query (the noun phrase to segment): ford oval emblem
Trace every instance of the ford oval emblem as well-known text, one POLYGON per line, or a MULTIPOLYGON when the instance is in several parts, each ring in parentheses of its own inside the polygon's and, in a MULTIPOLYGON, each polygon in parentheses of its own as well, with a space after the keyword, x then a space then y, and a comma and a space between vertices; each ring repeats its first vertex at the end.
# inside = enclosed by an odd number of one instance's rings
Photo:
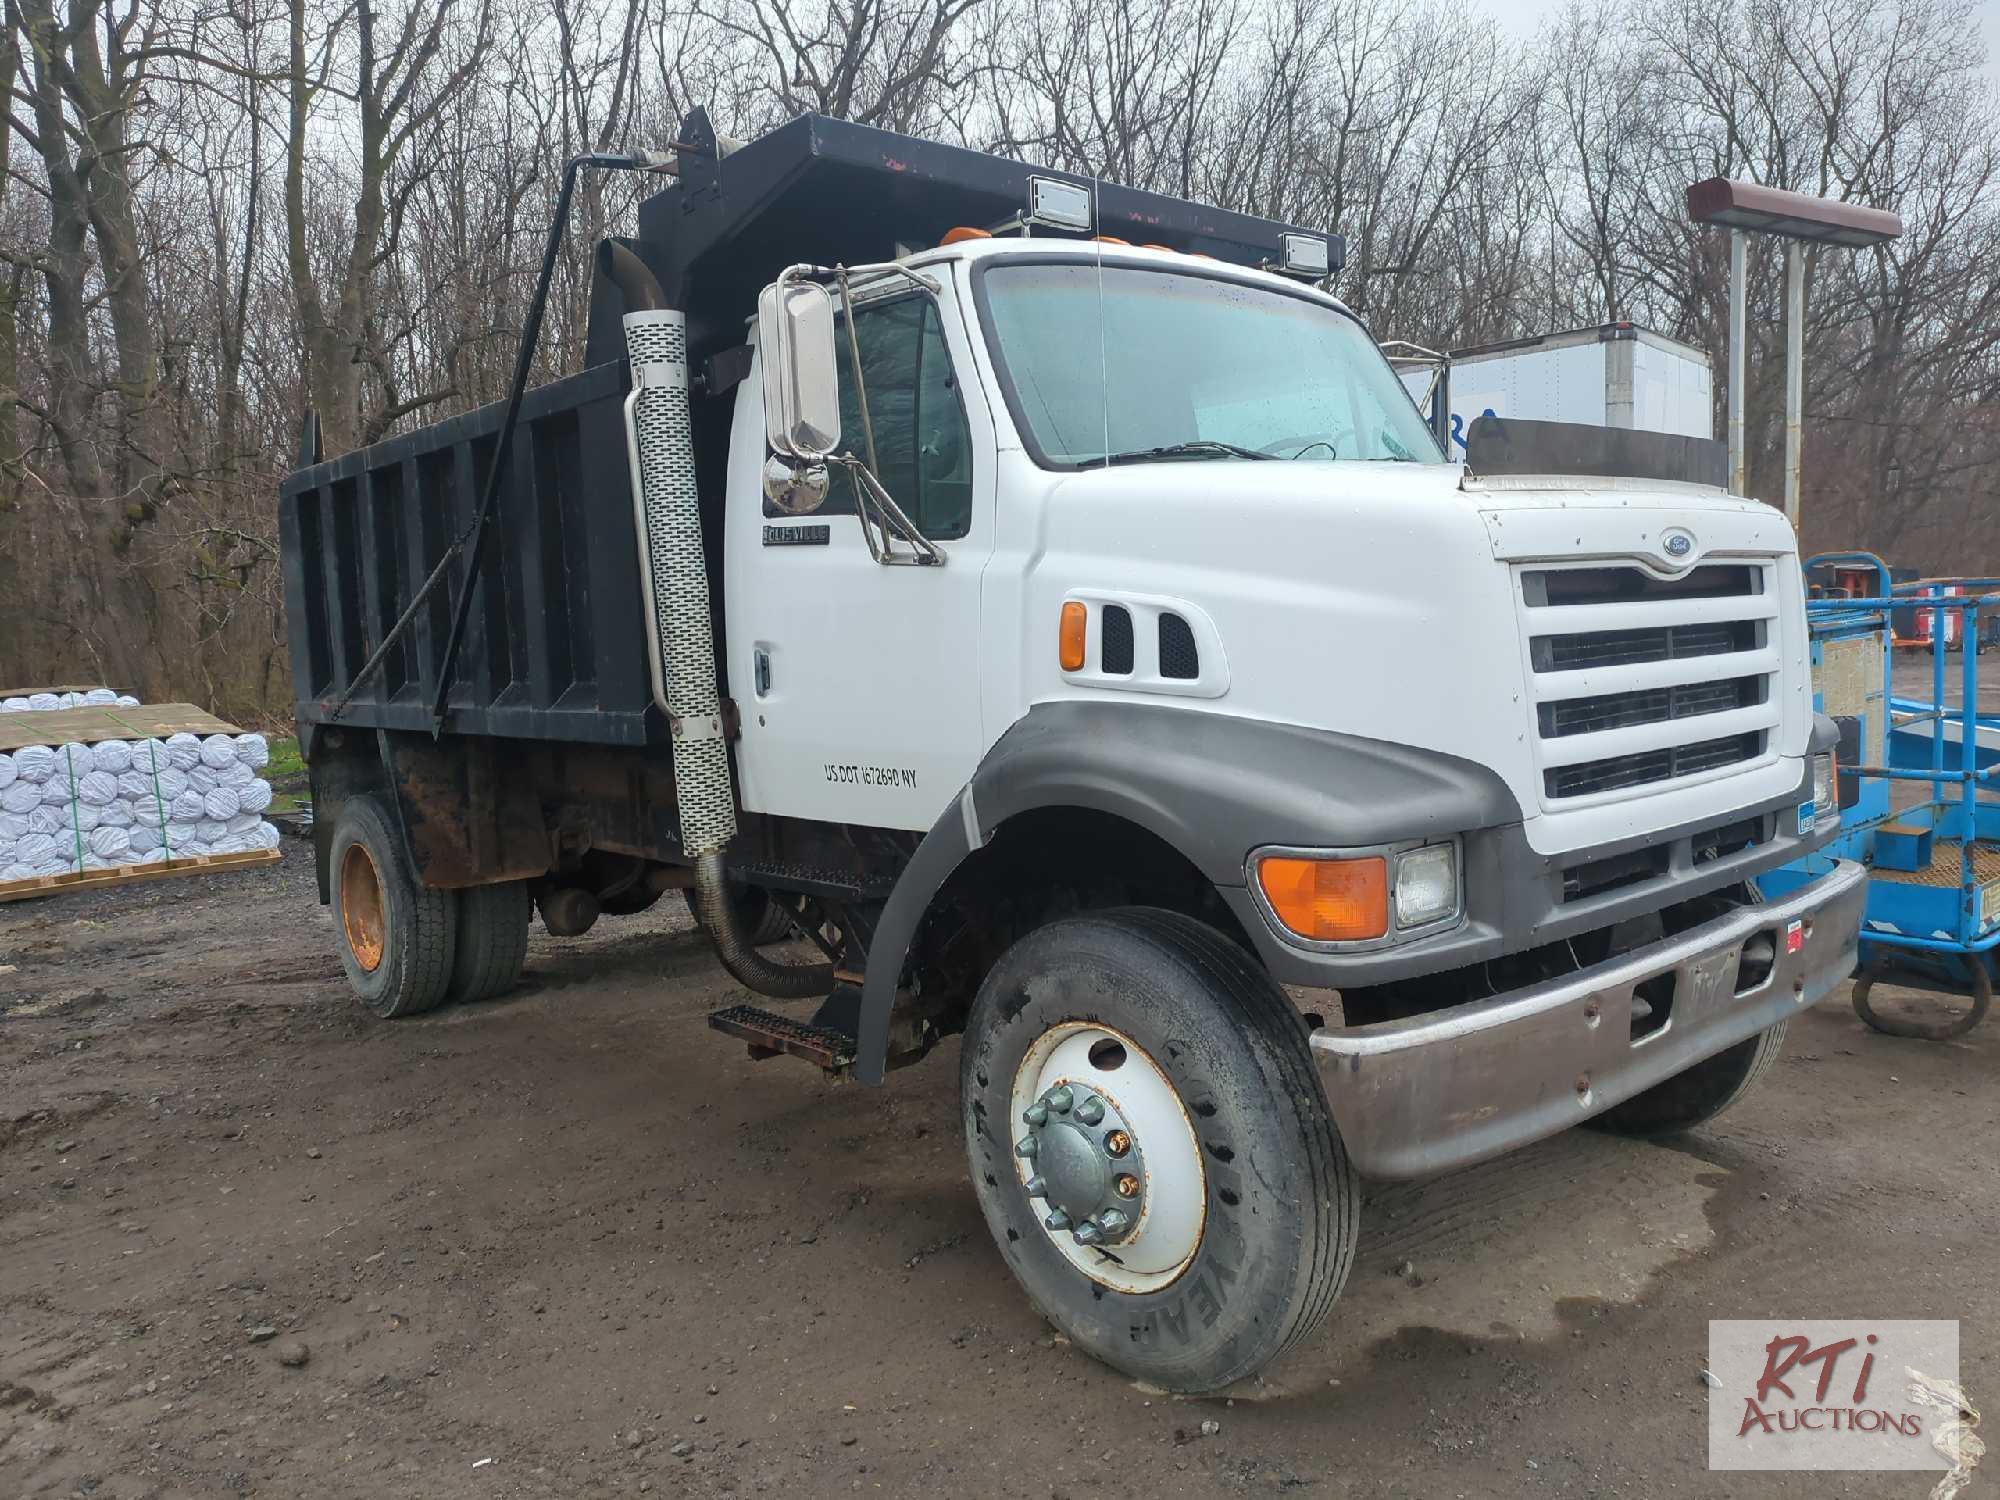
POLYGON ((1694 549, 1695 541, 1692 535, 1684 531, 1668 531, 1663 537, 1662 546, 1667 555, 1675 559, 1687 558, 1694 549))

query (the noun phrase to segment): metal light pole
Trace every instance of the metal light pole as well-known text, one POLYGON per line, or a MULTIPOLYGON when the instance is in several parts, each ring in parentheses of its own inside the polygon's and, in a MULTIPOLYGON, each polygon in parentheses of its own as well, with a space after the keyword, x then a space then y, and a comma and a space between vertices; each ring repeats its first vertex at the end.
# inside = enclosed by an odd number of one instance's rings
POLYGON ((1785 434, 1786 455, 1785 506, 1786 515, 1796 534, 1800 522, 1803 401, 1804 291, 1804 250, 1800 242, 1793 238, 1786 243, 1786 328, 1787 332, 1785 434))
POLYGON ((1727 395, 1729 467, 1733 492, 1747 495, 1747 234, 1760 233, 1786 240, 1786 305, 1785 512, 1796 532, 1801 516, 1805 242, 1861 248, 1901 236, 1900 216, 1886 211, 1718 177, 1691 184, 1686 191, 1686 209, 1694 222, 1720 224, 1730 229, 1729 385, 1727 395))
POLYGON ((1730 279, 1728 407, 1728 455, 1731 491, 1739 495, 1748 494, 1745 419, 1747 355, 1747 236, 1743 230, 1732 228, 1730 232, 1730 279))

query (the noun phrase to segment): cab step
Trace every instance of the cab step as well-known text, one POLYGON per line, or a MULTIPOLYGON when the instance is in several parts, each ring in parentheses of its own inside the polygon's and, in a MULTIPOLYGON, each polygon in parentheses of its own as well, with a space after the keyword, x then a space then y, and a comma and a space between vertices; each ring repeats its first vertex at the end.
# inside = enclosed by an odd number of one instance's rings
POLYGON ((853 1035, 830 1026, 801 1021, 753 1006, 737 1005, 716 1011, 707 1016, 711 1028, 747 1041, 751 1058, 760 1060, 786 1054, 806 1059, 829 1071, 841 1071, 851 1066, 857 1051, 853 1035))

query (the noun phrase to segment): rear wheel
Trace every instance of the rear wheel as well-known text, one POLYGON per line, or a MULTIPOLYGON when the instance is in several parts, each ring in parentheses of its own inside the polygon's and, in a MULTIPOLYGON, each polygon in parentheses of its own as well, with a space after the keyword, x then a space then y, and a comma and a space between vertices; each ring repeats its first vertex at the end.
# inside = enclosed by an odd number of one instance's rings
POLYGON ((446 998, 453 1001, 478 1001, 493 998, 510 990, 518 981, 524 964, 532 902, 526 882, 516 881, 468 888, 458 892, 458 928, 451 978, 446 998))
POLYGON ((1787 1024, 1782 1022, 1763 1033, 1699 1063, 1593 1118, 1589 1124, 1612 1133, 1641 1137, 1673 1134, 1708 1122, 1741 1099, 1772 1065, 1782 1048, 1787 1024))
POLYGON ((348 798, 341 806, 330 847, 331 889, 342 964, 352 988, 370 1010, 386 1019, 427 1012, 445 998, 453 970, 457 920, 456 902, 451 893, 424 888, 418 881, 393 822, 377 798, 365 795, 348 798))
POLYGON ((1211 929, 1174 912, 1133 908, 1058 921, 1014 943, 986 977, 969 1015, 961 1064, 964 1122, 975 1192, 998 1246, 1036 1305, 1081 1348, 1118 1369, 1174 1392, 1210 1392, 1247 1377, 1319 1325, 1338 1293, 1351 1263, 1358 1226, 1359 1187, 1333 1124, 1300 1014, 1240 950, 1211 929))

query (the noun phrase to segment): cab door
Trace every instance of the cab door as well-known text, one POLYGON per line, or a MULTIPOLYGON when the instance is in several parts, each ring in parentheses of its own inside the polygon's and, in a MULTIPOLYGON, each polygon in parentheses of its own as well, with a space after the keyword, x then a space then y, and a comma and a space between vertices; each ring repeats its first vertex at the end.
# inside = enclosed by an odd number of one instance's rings
MULTIPOLYGON (((994 424, 976 379, 948 265, 938 267, 941 297, 901 284, 857 301, 854 322, 880 480, 946 560, 939 567, 878 564, 865 542, 850 472, 833 465, 828 499, 813 515, 787 516, 764 500, 761 479, 766 447, 760 368, 740 384, 729 466, 725 570, 729 680, 742 722, 737 754, 743 806, 750 812, 926 831, 970 777, 982 752, 978 645, 981 573, 993 546, 994 424)), ((843 450, 866 455, 866 439, 844 317, 837 330, 843 450)))

